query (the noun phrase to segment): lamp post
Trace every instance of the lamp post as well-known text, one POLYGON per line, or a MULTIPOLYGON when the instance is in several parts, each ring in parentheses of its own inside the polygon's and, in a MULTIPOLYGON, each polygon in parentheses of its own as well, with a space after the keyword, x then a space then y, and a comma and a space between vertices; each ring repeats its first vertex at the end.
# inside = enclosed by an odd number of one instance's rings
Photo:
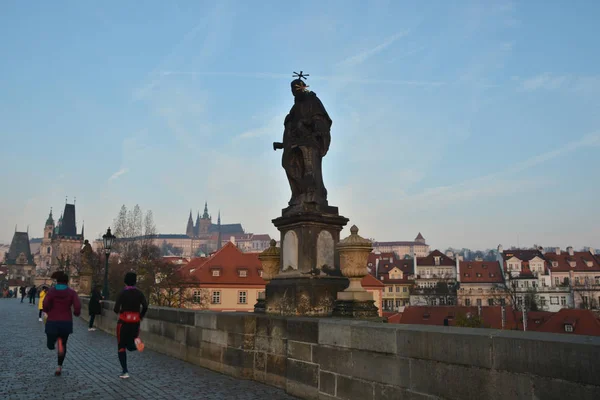
POLYGON ((105 271, 104 278, 103 295, 104 299, 108 300, 109 295, 108 278, 108 266, 109 266, 108 262, 113 242, 117 238, 112 234, 109 226, 106 233, 102 236, 103 240, 105 255, 106 255, 105 260, 105 271))

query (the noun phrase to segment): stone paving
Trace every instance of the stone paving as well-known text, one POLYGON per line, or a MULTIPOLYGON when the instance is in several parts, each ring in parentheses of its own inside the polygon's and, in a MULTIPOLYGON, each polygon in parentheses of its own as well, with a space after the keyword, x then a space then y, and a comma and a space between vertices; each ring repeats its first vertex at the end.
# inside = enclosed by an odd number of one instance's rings
POLYGON ((128 365, 131 378, 126 380, 119 379, 120 367, 117 356, 115 337, 101 331, 88 332, 85 321, 74 317, 74 333, 69 337, 62 377, 55 377, 56 352, 47 350, 43 324, 38 321, 38 309, 26 303, 21 304, 19 299, 0 299, 0 399, 135 399, 227 399, 240 400, 265 399, 274 400, 295 399, 278 389, 252 381, 235 379, 149 350, 139 353, 128 353, 128 365))

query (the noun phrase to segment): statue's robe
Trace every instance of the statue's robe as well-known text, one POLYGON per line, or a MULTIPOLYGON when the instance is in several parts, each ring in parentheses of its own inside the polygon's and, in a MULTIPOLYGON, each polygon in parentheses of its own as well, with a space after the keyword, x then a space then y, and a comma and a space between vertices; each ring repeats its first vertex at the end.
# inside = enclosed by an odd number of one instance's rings
POLYGON ((284 122, 285 127, 283 141, 284 152, 282 159, 282 164, 286 172, 292 193, 289 205, 294 206, 304 203, 314 203, 327 206, 327 191, 323 182, 321 165, 323 157, 327 154, 331 140, 330 131, 332 121, 320 100, 314 92, 305 92, 295 96, 295 102, 284 122))

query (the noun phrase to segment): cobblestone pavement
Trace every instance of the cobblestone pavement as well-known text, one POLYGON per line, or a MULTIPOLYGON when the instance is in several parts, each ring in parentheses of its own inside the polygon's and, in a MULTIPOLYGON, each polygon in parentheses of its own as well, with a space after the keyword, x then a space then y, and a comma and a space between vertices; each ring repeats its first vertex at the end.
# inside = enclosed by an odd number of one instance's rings
POLYGON ((74 333, 69 337, 62 377, 55 377, 54 372, 57 361, 56 352, 47 350, 43 324, 38 321, 38 309, 25 303, 21 304, 19 299, 0 299, 0 399, 158 399, 231 399, 235 400, 266 399, 274 400, 295 399, 281 390, 252 381, 240 380, 224 375, 148 350, 141 353, 128 353, 128 365, 131 378, 126 380, 119 379, 120 367, 117 356, 115 337, 100 331, 88 332, 85 321, 74 317, 74 333))

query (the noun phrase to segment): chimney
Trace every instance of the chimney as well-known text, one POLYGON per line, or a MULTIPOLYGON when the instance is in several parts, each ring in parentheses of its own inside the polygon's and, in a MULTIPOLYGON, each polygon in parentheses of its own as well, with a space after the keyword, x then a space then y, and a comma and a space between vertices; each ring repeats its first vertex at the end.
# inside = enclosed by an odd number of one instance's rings
POLYGON ((561 253, 560 247, 556 247, 555 250, 556 255, 560 255, 561 253))
POLYGON ((501 307, 501 329, 505 329, 506 321, 506 310, 504 305, 502 306, 501 307))
POLYGON ((523 306, 522 312, 523 314, 523 330, 526 331, 527 331, 527 311, 525 307, 523 306))
POLYGON ((413 274, 416 275, 417 275, 417 264, 418 266, 417 260, 417 256, 415 252, 413 252, 413 274))
POLYGON ((461 277, 460 268, 460 260, 458 256, 456 259, 456 279, 459 284, 460 282, 461 277))
POLYGON ((595 249, 591 247, 589 248, 589 252, 593 255, 595 255, 595 249))
POLYGON ((235 236, 230 236, 230 242, 234 244, 235 246, 236 242, 235 236))
POLYGON ((502 245, 498 245, 497 249, 499 253, 502 253, 503 251, 503 247, 502 245))
POLYGON ((572 246, 568 246, 570 247, 567 247, 567 251, 571 257, 572 256, 574 255, 574 251, 572 246))

